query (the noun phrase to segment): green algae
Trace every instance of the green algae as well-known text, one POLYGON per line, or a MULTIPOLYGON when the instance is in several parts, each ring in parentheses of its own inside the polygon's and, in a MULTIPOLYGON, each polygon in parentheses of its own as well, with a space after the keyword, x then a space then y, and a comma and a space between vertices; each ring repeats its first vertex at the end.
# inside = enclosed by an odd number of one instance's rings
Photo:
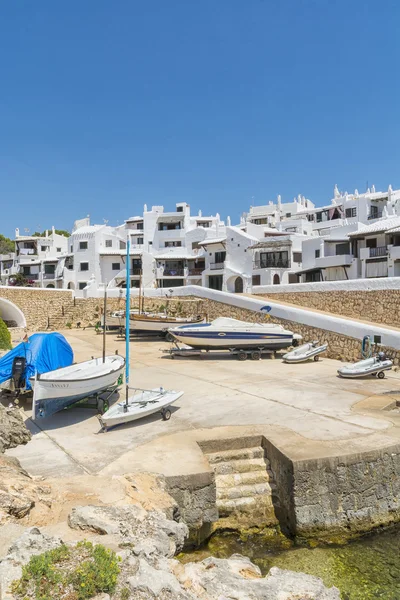
POLYGON ((242 535, 227 532, 223 534, 214 535, 201 549, 181 557, 184 562, 191 560, 201 560, 211 555, 221 558, 227 558, 233 554, 239 553, 249 557, 266 574, 272 566, 295 571, 299 571, 320 577, 328 587, 335 585, 341 592, 342 600, 400 600, 400 527, 384 532, 362 537, 345 545, 332 543, 315 547, 301 546, 293 540, 289 540, 278 532, 265 534, 250 534, 242 535))

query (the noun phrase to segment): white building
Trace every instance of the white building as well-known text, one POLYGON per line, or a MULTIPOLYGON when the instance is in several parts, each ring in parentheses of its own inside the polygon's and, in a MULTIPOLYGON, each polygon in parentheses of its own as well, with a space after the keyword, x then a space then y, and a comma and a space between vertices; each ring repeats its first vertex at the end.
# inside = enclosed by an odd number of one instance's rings
POLYGON ((18 227, 15 232, 15 252, 9 255, 1 255, 0 260, 1 283, 6 285, 11 282, 13 277, 19 273, 25 277, 31 285, 36 287, 53 288, 62 286, 62 272, 59 271, 58 266, 60 257, 66 254, 68 241, 67 237, 55 233, 54 226, 51 232, 46 231, 45 236, 21 236, 18 227))

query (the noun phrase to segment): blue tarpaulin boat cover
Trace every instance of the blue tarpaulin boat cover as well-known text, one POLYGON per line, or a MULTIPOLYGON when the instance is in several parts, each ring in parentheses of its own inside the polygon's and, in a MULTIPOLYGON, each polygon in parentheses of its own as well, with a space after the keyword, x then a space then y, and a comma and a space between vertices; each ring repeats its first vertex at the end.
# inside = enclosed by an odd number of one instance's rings
POLYGON ((37 333, 29 337, 27 341, 20 344, 10 351, 0 359, 0 384, 11 378, 13 361, 15 357, 26 357, 26 368, 24 373, 26 380, 26 389, 32 389, 28 379, 37 373, 42 374, 53 370, 71 365, 73 361, 73 352, 71 347, 63 335, 56 333, 37 333))

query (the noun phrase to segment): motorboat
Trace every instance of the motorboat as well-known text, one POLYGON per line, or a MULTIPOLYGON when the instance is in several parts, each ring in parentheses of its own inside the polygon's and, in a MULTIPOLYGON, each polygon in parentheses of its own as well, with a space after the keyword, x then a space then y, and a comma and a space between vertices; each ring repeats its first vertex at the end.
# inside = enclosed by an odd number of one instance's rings
POLYGON ((320 354, 326 351, 328 347, 327 343, 320 345, 318 341, 314 341, 309 343, 304 344, 295 348, 291 351, 287 353, 282 357, 284 362, 289 363, 299 363, 304 362, 312 358, 318 362, 320 354))
POLYGON ((37 373, 44 373, 71 365, 73 361, 73 351, 70 345, 62 334, 54 332, 48 333, 35 333, 0 358, 0 387, 18 394, 31 391, 30 377, 33 377, 37 373))
POLYGON ((104 431, 114 426, 137 420, 159 412, 164 420, 169 420, 171 413, 169 407, 183 395, 183 391, 177 391, 165 390, 161 387, 150 390, 135 390, 139 392, 129 397, 127 401, 118 402, 113 405, 102 415, 98 417, 104 431))
POLYGON ((125 364, 125 359, 118 355, 110 355, 103 358, 97 358, 41 374, 37 374, 29 380, 33 389, 32 416, 33 420, 47 417, 83 399, 100 393, 116 385, 123 371, 125 364))
POLYGON ((301 340, 302 336, 286 329, 278 324, 246 322, 230 318, 220 317, 209 323, 202 323, 186 325, 170 329, 169 333, 177 340, 192 347, 206 350, 240 348, 267 348, 275 350, 289 347, 301 340))
MULTIPOLYGON (((164 388, 160 387, 148 390, 136 390, 138 393, 130 395, 130 389, 129 385, 130 375, 130 336, 128 332, 135 317, 139 317, 145 320, 146 315, 131 315, 129 310, 130 304, 130 289, 127 285, 126 290, 125 331, 125 353, 126 357, 125 366, 125 401, 115 403, 99 418, 103 431, 113 426, 124 424, 147 416, 160 411, 164 420, 168 420, 171 416, 171 412, 168 407, 175 402, 183 395, 183 391, 164 390, 164 388)), ((126 246, 126 281, 130 281, 130 239, 128 234, 126 246)))
POLYGON ((392 369, 393 363, 386 355, 384 352, 379 352, 377 355, 352 364, 342 367, 337 371, 340 376, 346 378, 353 378, 364 377, 370 375, 374 375, 381 379, 385 378, 385 373, 384 371, 392 369))
MULTIPOLYGON (((112 312, 104 318, 103 314, 100 319, 100 323, 101 327, 104 327, 104 319, 105 321, 107 330, 119 330, 123 325, 125 317, 125 310, 117 310, 112 312)), ((130 314, 138 314, 138 310, 135 309, 131 309, 130 314)))

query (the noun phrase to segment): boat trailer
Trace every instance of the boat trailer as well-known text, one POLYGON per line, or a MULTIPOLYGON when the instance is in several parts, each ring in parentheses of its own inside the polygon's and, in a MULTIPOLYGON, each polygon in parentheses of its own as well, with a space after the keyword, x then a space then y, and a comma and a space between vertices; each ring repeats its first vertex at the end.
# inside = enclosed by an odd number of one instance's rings
POLYGON ((236 347, 232 347, 224 349, 206 349, 208 350, 198 349, 185 344, 180 345, 175 341, 168 350, 162 349, 162 353, 169 354, 172 359, 179 357, 183 357, 204 356, 211 353, 220 353, 224 354, 227 352, 234 356, 240 361, 244 361, 249 358, 252 360, 260 360, 263 355, 267 354, 274 358, 276 357, 276 351, 262 347, 244 348, 236 347))

